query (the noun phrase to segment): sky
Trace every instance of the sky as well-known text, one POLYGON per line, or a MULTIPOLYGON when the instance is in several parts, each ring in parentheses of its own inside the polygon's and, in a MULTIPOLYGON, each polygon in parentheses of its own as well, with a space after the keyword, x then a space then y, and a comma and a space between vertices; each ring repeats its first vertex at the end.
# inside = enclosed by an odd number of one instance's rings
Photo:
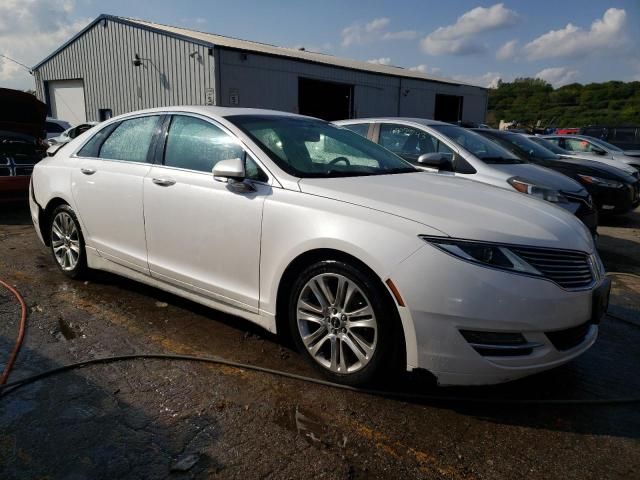
MULTIPOLYGON (((318 1, 266 0, 182 0, 178 2, 165 0, 0 0, 0 53, 28 66, 35 65, 101 13, 137 18, 286 47, 300 47, 336 56, 415 69, 425 73, 491 87, 500 79, 507 81, 526 76, 542 78, 557 87, 572 82, 586 83, 613 80, 631 81, 640 79, 640 0, 506 0, 502 1, 432 0, 322 0, 318 1)), ((34 89, 34 82, 27 69, 0 56, 0 87, 34 89)))

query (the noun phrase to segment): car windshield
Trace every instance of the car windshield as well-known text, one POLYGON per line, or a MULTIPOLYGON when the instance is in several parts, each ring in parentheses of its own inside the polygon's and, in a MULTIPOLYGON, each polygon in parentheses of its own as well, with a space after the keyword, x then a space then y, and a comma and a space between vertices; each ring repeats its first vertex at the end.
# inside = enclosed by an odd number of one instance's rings
POLYGON ((502 134, 496 135, 496 140, 506 142, 514 146, 528 156, 538 159, 546 159, 557 160, 558 156, 553 152, 546 148, 532 141, 528 138, 520 134, 510 133, 512 134, 502 134))
POLYGON ((554 143, 539 137, 526 137, 531 141, 549 150, 558 155, 566 155, 571 153, 563 149, 554 143))
POLYGON ((600 139, 595 138, 593 137, 585 136, 585 139, 587 139, 591 142, 607 150, 610 150, 618 153, 622 153, 623 151, 622 149, 614 145, 600 139))
POLYGON ((431 128, 441 133, 460 146, 487 164, 514 164, 523 163, 523 161, 507 150, 481 135, 461 127, 450 125, 430 125, 431 128))
POLYGON ((225 117, 250 136, 280 168, 292 175, 303 178, 316 177, 339 177, 393 174, 417 172, 417 168, 380 146, 345 128, 341 128, 320 120, 290 116, 244 115, 225 117))

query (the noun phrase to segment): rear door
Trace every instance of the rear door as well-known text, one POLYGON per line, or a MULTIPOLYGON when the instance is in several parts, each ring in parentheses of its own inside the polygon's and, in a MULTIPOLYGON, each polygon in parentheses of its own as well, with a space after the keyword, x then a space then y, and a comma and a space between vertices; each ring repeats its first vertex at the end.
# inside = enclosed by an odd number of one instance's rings
POLYGON ((125 120, 108 126, 92 137, 77 153, 77 165, 72 171, 72 192, 88 246, 94 248, 107 259, 143 273, 148 273, 143 210, 143 180, 151 168, 150 153, 153 140, 159 133, 162 115, 146 115, 125 120))

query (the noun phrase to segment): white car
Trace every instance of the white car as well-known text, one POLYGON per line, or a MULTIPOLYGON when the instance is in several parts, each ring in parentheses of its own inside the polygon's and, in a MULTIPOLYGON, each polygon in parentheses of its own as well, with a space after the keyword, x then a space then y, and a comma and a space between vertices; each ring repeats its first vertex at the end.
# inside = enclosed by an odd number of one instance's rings
POLYGON ((66 121, 47 117, 45 122, 46 140, 58 136, 71 127, 71 125, 66 121))
POLYGON ((33 223, 42 241, 51 248, 54 261, 67 276, 78 277, 88 268, 110 271, 255 322, 271 332, 290 333, 299 349, 333 380, 358 386, 397 368, 429 370, 441 384, 489 384, 507 381, 565 363, 588 349, 596 341, 599 321, 606 307, 609 284, 588 230, 572 214, 538 199, 469 181, 423 173, 385 149, 348 130, 316 119, 271 111, 189 106, 147 110, 113 118, 61 147, 55 155, 37 163, 32 179, 30 202, 33 223))
POLYGON ((597 235, 598 215, 588 192, 581 184, 561 173, 527 162, 491 140, 475 132, 463 127, 429 119, 415 118, 391 118, 387 117, 346 120, 334 122, 364 136, 397 154, 419 168, 443 175, 461 177, 509 190, 531 195, 555 204, 573 213, 585 223, 593 235, 597 235))
POLYGON ((50 146, 55 145, 67 143, 78 136, 100 123, 98 122, 87 122, 67 129, 59 135, 54 137, 48 138, 47 142, 50 146))
POLYGON ((640 172, 629 164, 608 157, 590 153, 574 151, 568 151, 560 147, 557 142, 553 142, 548 139, 538 135, 524 134, 520 134, 524 137, 551 151, 562 158, 565 158, 577 160, 585 160, 605 164, 623 171, 637 178, 640 178, 640 172))
POLYGON ((546 135, 541 137, 572 153, 586 154, 591 155, 597 158, 604 158, 609 159, 626 164, 640 171, 640 151, 625 151, 614 145, 600 139, 584 135, 574 135, 546 135))

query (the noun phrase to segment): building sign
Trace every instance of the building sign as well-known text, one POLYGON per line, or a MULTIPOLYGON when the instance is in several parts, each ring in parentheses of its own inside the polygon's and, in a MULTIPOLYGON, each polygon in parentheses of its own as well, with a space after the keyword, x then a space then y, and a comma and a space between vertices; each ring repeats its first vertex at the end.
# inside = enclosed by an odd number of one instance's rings
POLYGON ((235 106, 239 105, 239 90, 237 89, 230 89, 230 94, 229 101, 230 105, 235 106))
POLYGON ((206 88, 205 91, 205 105, 214 105, 215 103, 214 89, 212 88, 206 88))

